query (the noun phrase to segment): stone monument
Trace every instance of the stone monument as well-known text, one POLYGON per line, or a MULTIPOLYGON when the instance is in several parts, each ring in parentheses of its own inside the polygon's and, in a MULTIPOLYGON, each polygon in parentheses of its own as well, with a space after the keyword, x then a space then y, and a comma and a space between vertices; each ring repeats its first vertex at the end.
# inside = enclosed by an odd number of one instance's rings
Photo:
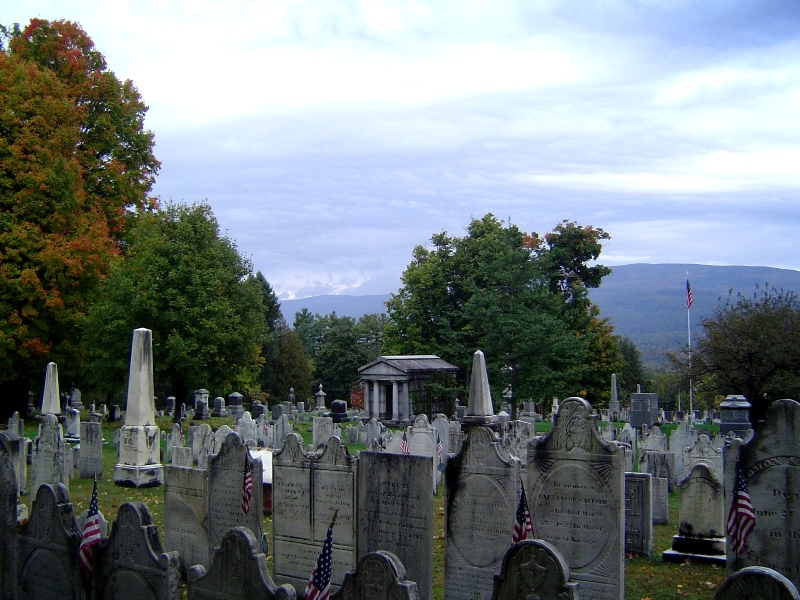
POLYGON ((466 426, 475 425, 481 425, 496 421, 488 378, 484 353, 480 349, 474 353, 470 380, 469 399, 466 414, 460 421, 466 426))
POLYGON ((61 415, 61 405, 59 388, 57 364, 54 362, 47 363, 41 410, 42 415, 48 414, 61 415))

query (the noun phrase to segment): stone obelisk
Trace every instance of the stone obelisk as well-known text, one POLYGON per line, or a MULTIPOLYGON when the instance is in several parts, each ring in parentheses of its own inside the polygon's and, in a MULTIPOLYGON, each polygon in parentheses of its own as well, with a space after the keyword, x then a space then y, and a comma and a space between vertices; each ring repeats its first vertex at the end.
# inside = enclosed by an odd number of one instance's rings
POLYGON ((611 394, 609 406, 609 421, 620 421, 620 406, 618 398, 617 379, 615 374, 611 374, 611 385, 610 394, 611 394))
POLYGON ((59 386, 57 365, 54 361, 47 364, 45 378, 42 400, 41 413, 43 415, 47 414, 60 415, 61 413, 60 393, 59 386))
POLYGON ((474 354, 470 383, 469 398, 466 416, 462 418, 462 423, 466 426, 483 425, 496 421, 497 417, 494 412, 484 353, 478 349, 474 354))
POLYGON ((147 487, 161 485, 163 481, 163 466, 160 462, 160 431, 155 422, 154 387, 152 345, 152 335, 150 330, 141 328, 133 332, 125 422, 120 434, 120 462, 114 467, 114 480, 117 485, 129 487, 147 487))

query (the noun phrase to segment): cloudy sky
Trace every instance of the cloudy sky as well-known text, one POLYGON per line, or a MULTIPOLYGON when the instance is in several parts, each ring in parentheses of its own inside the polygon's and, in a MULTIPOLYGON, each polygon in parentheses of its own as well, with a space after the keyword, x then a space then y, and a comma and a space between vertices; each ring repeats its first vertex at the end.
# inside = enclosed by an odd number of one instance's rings
POLYGON ((284 299, 323 294, 378 294, 396 291, 414 248, 441 230, 460 236, 471 219, 491 212, 526 231, 547 232, 564 219, 605 229, 611 236, 600 259, 606 265, 646 262, 770 266, 800 270, 800 202, 800 1, 712 0, 449 2, 326 0, 244 1, 174 0, 23 0, 0 5, 0 24, 27 23, 30 18, 67 19, 81 23, 118 77, 133 79, 149 109, 146 126, 154 132, 162 168, 154 192, 164 200, 209 202, 222 228, 284 299))

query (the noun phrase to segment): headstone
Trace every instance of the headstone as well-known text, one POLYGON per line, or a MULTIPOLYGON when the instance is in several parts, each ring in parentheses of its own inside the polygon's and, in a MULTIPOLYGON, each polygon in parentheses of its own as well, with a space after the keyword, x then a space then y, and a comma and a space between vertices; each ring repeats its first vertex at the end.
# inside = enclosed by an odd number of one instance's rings
POLYGON ((654 477, 662 477, 668 479, 669 492, 673 493, 676 483, 674 474, 675 470, 675 461, 674 454, 670 452, 665 452, 648 450, 641 452, 639 457, 638 472, 643 473, 649 473, 654 477))
POLYGON ((242 405, 243 395, 235 391, 227 396, 227 407, 230 414, 237 418, 241 417, 245 411, 242 405))
POLYGON ((683 464, 685 449, 694 445, 698 437, 698 433, 688 421, 680 421, 676 429, 672 431, 669 437, 668 450, 673 453, 675 460, 675 477, 676 481, 682 481, 688 473, 683 464))
POLYGON ((725 565, 725 551, 723 501, 723 492, 721 482, 716 479, 705 465, 697 464, 692 469, 689 474, 680 484, 680 520, 679 533, 672 539, 672 549, 664 553, 663 558, 666 562, 685 562, 687 558, 692 562, 725 565))
POLYGON ((269 423, 266 415, 262 413, 256 420, 256 433, 257 445, 260 447, 273 447, 273 434, 274 426, 269 423))
POLYGON ((214 433, 214 443, 213 447, 212 454, 217 454, 222 446, 222 445, 227 438, 229 434, 233 433, 233 430, 229 426, 222 424, 214 433))
POLYGON ((298 597, 294 588, 288 585, 276 586, 272 580, 267 569, 266 558, 260 547, 259 537, 245 527, 236 527, 227 531, 220 542, 219 549, 214 552, 211 565, 207 570, 201 565, 192 566, 188 571, 187 576, 188 599, 193 600, 294 600, 298 597))
POLYGON ((287 415, 282 414, 275 423, 273 434, 273 448, 281 448, 286 438, 292 431, 292 426, 287 415))
POLYGON ((325 402, 325 398, 327 394, 323 391, 323 384, 320 383, 318 391, 315 393, 316 405, 315 410, 320 411, 324 411, 326 408, 325 402))
POLYGON ((526 421, 515 420, 503 424, 503 435, 501 444, 505 451, 510 455, 520 459, 520 463, 523 468, 527 466, 528 446, 531 441, 536 437, 535 430, 535 425, 526 421))
POLYGON ((49 362, 46 368, 45 380, 44 384, 41 413, 42 415, 51 414, 61 414, 61 406, 57 366, 55 362, 49 362))
POLYGON ((649 450, 662 452, 666 452, 668 448, 667 438, 658 426, 649 427, 646 425, 642 425, 642 436, 639 445, 639 452, 649 450))
POLYGON ((410 580, 417 582, 420 598, 432 598, 433 556, 433 497, 430 487, 432 462, 422 457, 364 451, 360 453, 357 474, 358 515, 356 548, 360 558, 371 552, 387 550, 398 556, 406 568, 410 580))
POLYGON ((750 410, 752 406, 743 395, 728 395, 720 405, 722 416, 720 427, 720 432, 724 434, 730 431, 743 432, 752 428, 750 421, 750 410))
POLYGON ((473 356, 469 395, 469 401, 465 418, 468 423, 479 424, 490 422, 496 420, 494 411, 486 366, 485 357, 483 351, 477 350, 473 356))
POLYGON ((591 414, 591 407, 585 399, 572 397, 561 404, 551 433, 532 442, 528 451, 529 504, 534 520, 534 536, 555 545, 569 566, 572 579, 579 583, 582 597, 621 600, 624 596, 624 458, 618 446, 604 442, 596 432, 591 414))
POLYGON ((800 600, 800 594, 791 580, 774 570, 764 567, 753 566, 744 568, 729 576, 723 583, 715 595, 714 600, 770 599, 775 600, 800 600))
POLYGON ((380 423, 377 419, 373 417, 368 421, 366 428, 366 440, 365 445, 371 441, 380 437, 382 428, 380 423))
POLYGON ((347 409, 347 405, 345 401, 337 399, 332 402, 330 411, 329 415, 332 419, 334 423, 340 423, 344 422, 348 420, 347 409))
POLYGON ((11 417, 8 421, 8 433, 14 436, 19 437, 24 437, 24 420, 20 417, 19 412, 15 411, 11 417))
POLYGON ((181 425, 174 422, 167 437, 166 454, 166 458, 167 462, 172 462, 174 448, 179 447, 184 447, 184 442, 185 440, 182 431, 181 425))
POLYGON ((0 596, 4 599, 12 599, 17 597, 17 519, 18 485, 13 463, 10 456, 0 444, 0 530, 2 534, 0 541, 0 596))
POLYGON ((174 396, 170 396, 165 399, 165 407, 164 414, 170 417, 174 415, 176 408, 176 399, 174 396))
POLYGON ((615 374, 611 374, 611 386, 609 408, 609 421, 620 421, 620 404, 618 398, 617 379, 615 374))
POLYGON ((79 476, 82 479, 95 479, 102 476, 102 424, 97 422, 82 422, 80 425, 80 441, 79 476))
POLYGON ((69 408, 64 412, 66 412, 64 424, 64 438, 72 441, 80 439, 80 426, 81 420, 79 411, 73 408, 69 408))
POLYGON ((251 404, 251 416, 257 421, 261 416, 265 415, 265 407, 259 400, 254 400, 251 404))
POLYGON ((282 404, 277 404, 272 407, 271 413, 273 421, 277 421, 279 417, 284 414, 285 408, 282 404))
POLYGON ((124 504, 120 507, 109 538, 101 542, 95 551, 95 592, 98 598, 118 599, 129 598, 139 600, 180 600, 180 587, 179 556, 177 552, 165 552, 159 539, 157 530, 145 505, 139 502, 124 504))
POLYGON ((194 391, 193 398, 193 405, 195 410, 198 410, 198 403, 202 401, 208 406, 209 396, 210 398, 210 393, 207 389, 201 388, 194 391))
POLYGON ((446 416, 440 413, 435 416, 431 425, 436 429, 439 441, 442 445, 441 460, 438 462, 443 465, 450 451, 450 423, 446 416))
POLYGON ((69 403, 71 407, 80 411, 83 407, 80 389, 76 388, 72 388, 70 391, 70 399, 69 403))
POLYGON ((78 600, 84 598, 78 563, 78 549, 81 537, 73 514, 66 487, 60 484, 52 485, 48 483, 39 487, 32 508, 30 519, 20 530, 18 536, 18 554, 17 558, 19 598, 34 600, 58 600, 65 599, 78 600))
POLYGON ((134 329, 128 382, 127 409, 120 439, 120 462, 114 467, 114 480, 117 485, 136 487, 147 487, 159 485, 163 482, 163 466, 160 462, 160 431, 155 422, 154 387, 152 344, 152 335, 150 329, 134 329))
POLYGON ((115 422, 119 420, 119 405, 112 404, 109 409, 108 422, 115 422))
POLYGON ((208 535, 208 476, 206 470, 167 465, 165 469, 164 496, 164 525, 165 535, 164 544, 167 549, 177 551, 180 556, 182 571, 195 564, 210 565, 210 547, 208 535))
POLYGON ((356 567, 356 501, 355 484, 356 472, 355 461, 337 437, 330 438, 319 453, 305 453, 302 447, 302 440, 294 433, 287 437, 281 450, 273 454, 272 466, 274 575, 277 582, 291 584, 298 588, 304 586, 315 564, 334 513, 339 512, 333 529, 332 570, 331 585, 334 592, 342 584, 346 572, 356 567))
POLYGON ((220 397, 216 397, 214 400, 214 407, 211 413, 211 417, 227 417, 231 415, 225 406, 225 402, 224 398, 220 397))
POLYGON ((174 446, 172 449, 171 464, 174 466, 189 467, 193 467, 194 465, 192 448, 179 446, 174 446))
POLYGON ((365 554, 359 561, 355 571, 347 573, 341 589, 330 598, 334 600, 373 600, 377 599, 408 600, 419 600, 420 596, 415 582, 406 579, 406 571, 402 563, 396 555, 386 551, 379 551, 365 554))
POLYGON ((578 584, 571 580, 568 566, 556 548, 543 540, 529 539, 513 545, 505 554, 500 572, 494 576, 494 592, 491 600, 547 599, 568 600, 578 600, 578 584))
POLYGON ((237 431, 245 444, 249 446, 256 446, 257 444, 256 424, 253 420, 250 413, 247 411, 243 411, 237 423, 237 431))
POLYGON ((652 475, 645 473, 625 473, 625 552, 648 557, 652 556, 653 534, 652 489, 652 475))
POLYGON ((658 419, 658 395, 654 393, 632 393, 630 397, 629 423, 634 430, 639 430, 642 425, 652 426, 658 419))
POLYGON ((408 437, 409 453, 413 455, 424 456, 429 457, 433 462, 433 470, 432 490, 434 494, 441 480, 441 471, 436 467, 439 463, 437 455, 436 436, 437 430, 430 426, 427 416, 424 413, 416 416, 413 426, 408 429, 408 437))
POLYGON ((510 544, 521 487, 519 459, 512 457, 508 459, 490 429, 483 427, 473 427, 469 431, 459 454, 448 458, 445 474, 446 479, 445 550, 444 558, 445 572, 445 599, 477 598, 490 599, 493 591, 493 575, 500 570, 504 556, 510 544))
POLYGON ((214 434, 209 425, 204 423, 195 429, 191 437, 192 450, 194 459, 199 468, 203 469, 207 468, 208 458, 213 452, 214 448, 214 434))
POLYGON ((211 416, 210 412, 208 408, 208 400, 198 399, 196 403, 194 418, 200 420, 208 420, 211 416))
POLYGON ((696 464, 703 464, 708 467, 715 479, 721 482, 723 477, 722 450, 714 447, 709 437, 704 434, 700 434, 693 445, 685 449, 683 459, 684 467, 688 472, 696 464))
POLYGON ((333 420, 329 417, 313 417, 313 447, 316 448, 320 445, 327 443, 328 439, 333 435, 333 420))
POLYGON ((450 420, 450 439, 449 443, 448 454, 456 454, 460 452, 464 437, 461 427, 461 424, 459 420, 450 420))
POLYGON ((70 474, 68 456, 63 443, 61 426, 54 415, 49 413, 44 415, 42 422, 39 426, 39 433, 32 443, 29 495, 33 498, 37 497, 37 491, 41 485, 62 483, 68 491, 68 485, 70 474))
POLYGON ((667 478, 653 477, 652 482, 653 496, 652 494, 653 518, 653 525, 657 524, 664 525, 668 524, 669 518, 668 485, 667 478))
POLYGON ((760 566, 774 569, 789 578, 796 587, 800 586, 800 543, 800 510, 798 503, 800 494, 800 404, 794 400, 783 399, 771 403, 752 440, 746 443, 737 438, 724 448, 724 511, 728 512, 739 466, 754 509, 756 525, 747 538, 741 555, 734 556, 730 537, 727 546, 729 576, 734 568, 760 566))
POLYGON ((262 466, 260 461, 254 461, 236 433, 230 433, 225 439, 216 455, 208 457, 208 496, 210 508, 208 518, 209 545, 213 548, 219 545, 225 532, 233 527, 242 526, 249 528, 260 540, 262 532, 263 487, 257 483, 262 481, 262 466), (244 514, 242 507, 242 494, 246 461, 251 470, 251 475, 254 485, 248 514, 244 514))
POLYGON ((358 443, 358 435, 359 431, 357 426, 353 426, 347 425, 345 431, 346 443, 349 445, 358 443))
POLYGON ((10 459, 17 482, 17 488, 22 495, 27 495, 27 476, 28 454, 31 442, 28 438, 15 435, 12 429, 5 431, 0 431, 0 445, 4 445, 10 459))

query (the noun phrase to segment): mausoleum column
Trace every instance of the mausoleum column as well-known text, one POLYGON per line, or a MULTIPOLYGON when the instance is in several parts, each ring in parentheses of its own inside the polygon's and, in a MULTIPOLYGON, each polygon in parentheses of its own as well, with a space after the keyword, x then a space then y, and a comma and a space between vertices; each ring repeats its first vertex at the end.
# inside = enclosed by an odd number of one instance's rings
POLYGON ((399 410, 400 404, 400 400, 398 392, 398 382, 394 381, 392 384, 392 396, 393 402, 392 406, 393 410, 392 421, 399 421, 399 416, 400 412, 399 410))

